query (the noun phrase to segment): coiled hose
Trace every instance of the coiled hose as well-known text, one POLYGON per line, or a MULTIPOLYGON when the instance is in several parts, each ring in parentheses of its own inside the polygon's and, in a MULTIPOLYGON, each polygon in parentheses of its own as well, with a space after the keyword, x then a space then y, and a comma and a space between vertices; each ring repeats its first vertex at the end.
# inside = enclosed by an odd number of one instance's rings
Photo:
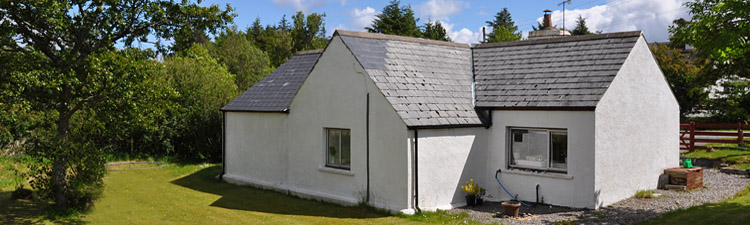
POLYGON ((500 181, 498 175, 499 175, 501 171, 499 168, 496 172, 495 176, 496 180, 500 185, 505 192, 512 198, 516 201, 521 203, 521 204, 527 208, 529 208, 531 207, 527 204, 519 200, 507 190, 504 186, 500 181))

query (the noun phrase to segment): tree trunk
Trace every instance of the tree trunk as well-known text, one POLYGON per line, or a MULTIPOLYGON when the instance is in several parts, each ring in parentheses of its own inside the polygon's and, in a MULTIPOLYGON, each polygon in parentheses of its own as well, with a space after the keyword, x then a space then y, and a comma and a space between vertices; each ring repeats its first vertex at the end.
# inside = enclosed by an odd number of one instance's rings
MULTIPOLYGON (((64 153, 55 155, 52 170, 52 182, 56 206, 59 209, 67 209, 70 207, 67 194, 68 190, 67 183, 67 164, 68 166, 67 157, 64 153)), ((58 118, 57 125, 57 132, 59 144, 66 145, 65 143, 68 141, 70 128, 70 113, 61 111, 58 118)))

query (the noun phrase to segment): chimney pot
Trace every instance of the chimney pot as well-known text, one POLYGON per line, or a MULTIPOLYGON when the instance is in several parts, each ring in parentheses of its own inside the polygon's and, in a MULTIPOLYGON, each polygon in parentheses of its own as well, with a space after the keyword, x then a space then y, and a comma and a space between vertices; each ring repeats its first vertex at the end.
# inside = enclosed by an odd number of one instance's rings
POLYGON ((552 28, 551 14, 548 14, 552 11, 548 9, 547 9, 545 10, 544 11, 545 15, 544 13, 543 25, 545 29, 548 28, 552 28))

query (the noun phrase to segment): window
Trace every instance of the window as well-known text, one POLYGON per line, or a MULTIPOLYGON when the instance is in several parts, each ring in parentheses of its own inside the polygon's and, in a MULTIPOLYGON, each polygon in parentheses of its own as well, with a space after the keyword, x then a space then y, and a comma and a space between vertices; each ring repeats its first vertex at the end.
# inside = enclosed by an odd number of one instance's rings
POLYGON ((350 129, 337 129, 327 128, 326 131, 327 141, 326 156, 326 166, 328 167, 344 169, 350 169, 350 129))
POLYGON ((510 167, 563 172, 567 171, 567 130, 559 129, 536 129, 510 128, 510 145, 509 163, 510 167))

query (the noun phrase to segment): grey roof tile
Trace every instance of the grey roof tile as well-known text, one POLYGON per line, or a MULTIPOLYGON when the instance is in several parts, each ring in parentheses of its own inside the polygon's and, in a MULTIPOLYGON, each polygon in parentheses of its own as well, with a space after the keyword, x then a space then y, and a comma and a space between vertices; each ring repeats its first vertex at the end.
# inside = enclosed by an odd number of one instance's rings
POLYGON ((288 111, 290 105, 298 90, 306 78, 323 50, 313 50, 298 53, 271 73, 222 108, 223 111, 254 111, 277 112, 284 112, 288 111))
POLYGON ((589 35, 497 43, 482 44, 475 47, 473 52, 476 84, 476 105, 480 107, 506 107, 510 108, 525 107, 594 107, 614 78, 642 33, 637 31, 594 35, 589 35))
POLYGON ((466 125, 481 125, 482 123, 473 107, 472 92, 471 50, 468 45, 378 34, 372 34, 355 32, 337 31, 342 39, 365 69, 375 83, 404 121, 408 127, 466 125), (471 109, 461 114, 454 112, 458 109, 471 109))

